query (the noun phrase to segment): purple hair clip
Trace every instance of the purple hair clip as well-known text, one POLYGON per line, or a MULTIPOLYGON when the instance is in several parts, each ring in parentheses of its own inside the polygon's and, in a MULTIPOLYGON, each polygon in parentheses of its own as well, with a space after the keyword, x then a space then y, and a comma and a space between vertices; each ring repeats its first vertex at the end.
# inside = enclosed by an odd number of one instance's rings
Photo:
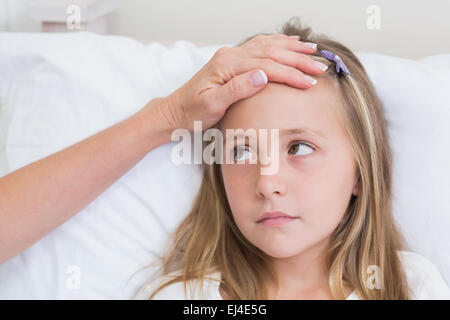
POLYGON ((349 75, 351 74, 340 57, 332 52, 327 50, 320 50, 320 54, 329 60, 336 63, 336 72, 339 73, 341 69, 349 75))

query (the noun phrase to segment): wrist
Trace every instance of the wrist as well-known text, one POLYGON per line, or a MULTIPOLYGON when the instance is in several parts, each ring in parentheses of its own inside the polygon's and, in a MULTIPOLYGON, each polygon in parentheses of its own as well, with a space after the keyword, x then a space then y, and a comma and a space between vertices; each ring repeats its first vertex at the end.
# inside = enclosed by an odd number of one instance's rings
POLYGON ((167 119, 164 113, 164 110, 168 102, 165 97, 157 97, 148 102, 136 115, 140 119, 139 124, 141 135, 145 141, 152 141, 152 149, 171 141, 171 137, 173 130, 172 126, 167 119))

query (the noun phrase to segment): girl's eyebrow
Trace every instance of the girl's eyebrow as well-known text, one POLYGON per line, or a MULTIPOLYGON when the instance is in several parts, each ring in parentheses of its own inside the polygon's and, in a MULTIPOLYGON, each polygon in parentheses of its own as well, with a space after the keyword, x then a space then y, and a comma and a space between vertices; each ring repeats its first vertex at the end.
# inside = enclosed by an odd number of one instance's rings
POLYGON ((303 128, 284 129, 280 130, 280 133, 285 135, 304 134, 308 134, 312 136, 323 138, 325 138, 325 136, 322 131, 309 128, 305 127, 301 127, 303 128))
MULTIPOLYGON (((290 136, 288 135, 302 134, 306 134, 311 136, 312 137, 316 137, 320 139, 325 139, 325 136, 322 131, 309 128, 305 127, 300 127, 302 128, 284 129, 280 129, 279 131, 281 135, 290 136)), ((233 133, 226 135, 224 141, 223 139, 223 144, 225 144, 225 141, 229 138, 234 137, 232 138, 242 137, 246 137, 246 135, 242 133, 233 133)))

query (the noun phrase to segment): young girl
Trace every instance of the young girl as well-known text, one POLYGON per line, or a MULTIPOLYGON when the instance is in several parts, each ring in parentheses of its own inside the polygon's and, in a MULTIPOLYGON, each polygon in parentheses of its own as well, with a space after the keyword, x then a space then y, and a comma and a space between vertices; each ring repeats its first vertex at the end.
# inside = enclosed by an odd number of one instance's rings
POLYGON ((317 43, 318 49, 313 58, 330 66, 314 87, 303 90, 271 82, 261 92, 230 107, 221 121, 214 126, 226 136, 226 129, 279 129, 279 169, 273 174, 263 176, 260 172, 262 165, 245 162, 257 156, 256 147, 250 144, 232 144, 231 150, 223 149, 235 159, 246 163, 204 164, 204 177, 192 209, 176 231, 172 248, 162 262, 160 273, 143 286, 135 298, 140 299, 431 299, 435 298, 450 299, 450 291, 435 266, 421 255, 406 250, 405 243, 392 217, 392 156, 381 104, 363 67, 355 55, 343 45, 329 39, 312 35, 311 30, 294 21, 285 24, 281 32, 287 35, 299 35, 301 40, 317 43), (326 50, 334 55, 330 56, 319 50, 326 50))

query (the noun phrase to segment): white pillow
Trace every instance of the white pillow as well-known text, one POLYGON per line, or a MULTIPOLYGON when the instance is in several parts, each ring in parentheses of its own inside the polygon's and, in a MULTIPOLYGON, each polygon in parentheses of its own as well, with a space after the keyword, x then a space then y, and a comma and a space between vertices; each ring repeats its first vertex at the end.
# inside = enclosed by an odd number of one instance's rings
POLYGON ((393 177, 394 216, 398 222, 412 250, 423 255, 436 265, 446 281, 450 285, 450 204, 447 199, 450 194, 450 63, 450 54, 445 54, 427 57, 416 61, 377 54, 361 53, 359 57, 366 69, 384 106, 394 158, 393 177))
MULTIPOLYGON (((128 38, 81 33, 48 35, 42 34, 7 33, 0 36, 0 84, 5 88, 0 117, 3 130, 2 140, 5 145, 4 159, 7 173, 62 149, 122 120, 140 109, 153 97, 166 96, 185 82, 202 66, 217 48, 198 48, 190 42, 178 41, 169 49, 155 42, 146 46, 128 38)), ((68 299, 127 299, 133 297, 140 286, 151 274, 152 269, 139 272, 126 284, 133 273, 152 262, 156 253, 161 253, 163 243, 191 206, 202 177, 200 165, 176 166, 170 160, 171 147, 176 143, 169 143, 150 152, 130 171, 78 214, 21 254, 0 265, 0 299, 41 299, 45 298, 68 299), (80 281, 80 288, 76 290, 78 277, 80 281)))
MULTIPOLYGON (((220 46, 198 47, 187 41, 178 41, 169 49, 155 42, 146 46, 127 38, 86 33, 56 34, 30 34, 8 33, 0 35, 0 83, 3 87, 4 102, 0 110, 0 120, 6 129, 3 138, 7 173, 83 139, 121 120, 140 109, 150 98, 168 95, 192 77, 220 46)), ((152 151, 124 176, 73 218, 21 254, 0 266, 0 298, 55 299, 129 299, 155 269, 140 271, 126 284, 133 273, 153 260, 156 253, 162 253, 169 234, 188 212, 201 181, 202 171, 199 165, 174 165, 170 160, 170 150, 175 143, 169 143, 152 151), (80 289, 73 289, 79 273, 80 289)), ((450 98, 445 86, 437 84, 436 79, 450 83, 449 76, 432 64, 432 57, 423 63, 381 55, 361 53, 360 57, 376 87, 386 110, 395 158, 394 169, 395 215, 413 249, 431 259, 449 283, 450 277, 450 240, 448 234, 450 226, 450 211, 444 195, 449 193, 450 170, 447 165, 449 158, 449 132, 446 128, 450 111, 445 105, 450 98), (418 156, 417 150, 428 150, 428 156, 418 156)), ((437 58, 448 63, 450 59, 448 55, 437 58)))

